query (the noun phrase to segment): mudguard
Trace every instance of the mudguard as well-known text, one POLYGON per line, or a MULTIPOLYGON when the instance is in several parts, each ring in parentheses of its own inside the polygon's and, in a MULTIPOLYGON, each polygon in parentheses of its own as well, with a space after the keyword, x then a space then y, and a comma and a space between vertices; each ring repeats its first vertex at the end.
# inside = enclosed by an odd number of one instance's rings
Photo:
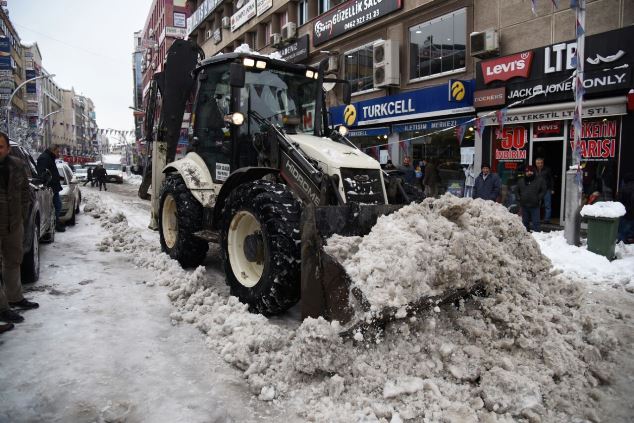
POLYGON ((196 153, 190 152, 183 158, 175 161, 167 165, 162 171, 164 174, 173 173, 178 173, 183 179, 187 187, 195 198, 200 202, 203 207, 208 208, 214 207, 217 195, 221 185, 214 184, 208 168, 203 159, 196 153))

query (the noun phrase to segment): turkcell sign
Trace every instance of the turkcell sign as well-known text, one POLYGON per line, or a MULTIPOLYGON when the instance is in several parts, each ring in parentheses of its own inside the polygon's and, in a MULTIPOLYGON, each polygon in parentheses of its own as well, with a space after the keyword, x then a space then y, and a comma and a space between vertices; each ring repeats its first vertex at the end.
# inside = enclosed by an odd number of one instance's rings
MULTIPOLYGON (((354 103, 357 113, 355 126, 361 126, 376 123, 380 123, 432 117, 458 113, 467 113, 473 111, 472 102, 472 96, 466 96, 463 100, 450 102, 447 97, 447 86, 443 84, 418 90, 406 92, 401 94, 362 101, 354 103)), ((331 109, 331 119, 334 124, 344 124, 344 112, 345 106, 338 106, 331 109)), ((472 92, 473 80, 463 82, 467 87, 468 92, 472 92)))
POLYGON ((402 0, 351 0, 336 7, 330 11, 316 19, 313 25, 313 45, 317 46, 345 33, 374 21, 402 8, 402 0))
POLYGON ((449 128, 456 127, 467 122, 473 118, 470 117, 464 117, 460 118, 440 120, 436 120, 412 123, 398 124, 392 126, 392 132, 398 132, 421 131, 437 130, 449 128))

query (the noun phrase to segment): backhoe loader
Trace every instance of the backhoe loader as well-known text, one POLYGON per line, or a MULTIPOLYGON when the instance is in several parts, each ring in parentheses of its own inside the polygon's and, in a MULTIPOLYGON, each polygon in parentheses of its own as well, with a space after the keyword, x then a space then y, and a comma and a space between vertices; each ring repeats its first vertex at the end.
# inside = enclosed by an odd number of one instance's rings
POLYGON ((323 249, 324 237, 337 233, 363 234, 369 232, 379 216, 393 212, 409 202, 425 198, 422 193, 405 185, 401 179, 388 177, 375 159, 363 153, 345 137, 345 127, 330 128, 324 87, 339 86, 346 104, 350 104, 350 87, 347 81, 325 76, 326 61, 316 67, 293 64, 254 53, 229 53, 204 59, 199 48, 191 42, 178 39, 168 52, 164 70, 155 75, 146 111, 157 110, 158 124, 154 125, 154 113, 146 113, 146 140, 152 142, 152 228, 159 229, 161 248, 184 267, 196 267, 204 261, 211 241, 219 244, 230 291, 255 312, 270 315, 282 313, 301 299, 302 315, 347 321, 352 320, 349 279, 341 266, 337 266, 323 249), (189 148, 185 157, 174 160, 182 127, 186 127, 189 148), (189 125, 183 125, 184 114, 189 115, 189 125))

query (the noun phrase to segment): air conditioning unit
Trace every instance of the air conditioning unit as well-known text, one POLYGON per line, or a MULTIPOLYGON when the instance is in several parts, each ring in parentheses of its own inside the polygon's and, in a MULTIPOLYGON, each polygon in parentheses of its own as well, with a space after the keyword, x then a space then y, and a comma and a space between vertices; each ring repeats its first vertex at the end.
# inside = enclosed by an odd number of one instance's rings
POLYGON ((374 87, 381 87, 393 85, 397 85, 400 83, 399 60, 399 47, 398 42, 391 40, 379 40, 373 44, 373 79, 374 87))
POLYGON ((226 16, 224 17, 222 17, 221 22, 222 28, 229 29, 231 25, 231 22, 230 17, 226 16))
POLYGON ((270 43, 272 46, 276 46, 280 44, 281 42, 281 34, 277 33, 272 33, 270 36, 270 43))
POLYGON ((330 55, 328 59, 328 71, 337 71, 338 69, 339 56, 337 55, 330 55))
POLYGON ((474 32, 470 34, 470 46, 471 48, 470 53, 472 57, 485 58, 499 55, 499 40, 497 31, 493 29, 489 29, 482 32, 474 32))
POLYGON ((282 39, 284 40, 288 40, 295 39, 296 35, 297 27, 296 23, 292 22, 288 22, 287 24, 282 27, 282 39))
POLYGON ((211 29, 207 29, 209 30, 206 30, 205 35, 205 40, 210 39, 213 35, 213 31, 211 29))

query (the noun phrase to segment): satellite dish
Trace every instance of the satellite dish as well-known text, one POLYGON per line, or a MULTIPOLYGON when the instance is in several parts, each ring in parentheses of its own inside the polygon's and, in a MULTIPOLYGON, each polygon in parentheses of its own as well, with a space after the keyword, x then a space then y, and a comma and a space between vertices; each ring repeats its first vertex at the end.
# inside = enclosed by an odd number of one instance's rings
MULTIPOLYGON (((323 85, 323 90, 327 92, 331 91, 335 86, 337 84, 334 82, 324 82, 323 85)), ((333 74, 329 74, 324 77, 327 79, 336 79, 337 77, 337 75, 333 74)))

